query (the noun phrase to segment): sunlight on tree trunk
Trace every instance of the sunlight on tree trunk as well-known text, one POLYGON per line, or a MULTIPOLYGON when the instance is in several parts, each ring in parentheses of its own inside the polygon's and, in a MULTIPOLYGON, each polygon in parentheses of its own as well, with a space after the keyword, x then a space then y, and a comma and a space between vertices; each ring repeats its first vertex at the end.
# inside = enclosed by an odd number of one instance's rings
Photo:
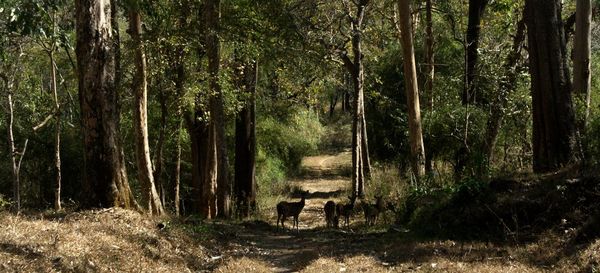
POLYGON ((414 175, 418 178, 424 175, 425 171, 425 153, 422 133, 420 107, 418 86, 412 34, 411 25, 412 27, 409 0, 399 0, 398 4, 402 46, 405 86, 405 92, 407 100, 408 112, 409 137, 411 157, 411 167, 414 175))

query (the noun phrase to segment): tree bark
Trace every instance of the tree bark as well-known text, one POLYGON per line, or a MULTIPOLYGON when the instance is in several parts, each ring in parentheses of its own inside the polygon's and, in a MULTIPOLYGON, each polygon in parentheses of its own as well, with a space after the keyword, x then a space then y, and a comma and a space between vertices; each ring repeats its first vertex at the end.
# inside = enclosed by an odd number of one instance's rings
POLYGON ((399 20, 401 32, 401 38, 403 53, 403 59, 405 86, 405 93, 407 98, 408 114, 409 138, 411 149, 411 167, 415 176, 420 177, 425 174, 425 153, 422 133, 420 109, 418 86, 416 72, 416 68, 413 45, 411 15, 409 0, 399 0, 398 4, 400 17, 399 20))
POLYGON ((159 135, 154 162, 155 162, 155 166, 153 174, 155 182, 158 192, 161 201, 164 207, 166 207, 166 193, 163 176, 165 168, 164 163, 164 153, 165 139, 167 127, 168 111, 167 99, 164 88, 159 86, 158 96, 160 105, 161 113, 159 135))
POLYGON ((244 65, 242 79, 239 85, 240 91, 245 92, 248 97, 242 110, 240 111, 236 120, 236 127, 235 182, 234 184, 237 203, 238 217, 243 218, 249 217, 252 212, 256 210, 256 182, 255 178, 256 160, 256 106, 255 102, 256 98, 256 90, 258 75, 258 66, 256 62, 244 65))
POLYGON ((136 69, 133 80, 134 106, 134 135, 136 151, 136 160, 138 179, 142 187, 142 202, 144 207, 151 215, 161 215, 164 213, 162 204, 154 183, 148 136, 147 117, 147 82, 146 78, 147 72, 147 66, 145 52, 143 43, 141 39, 142 32, 141 21, 141 16, 137 10, 137 7, 130 7, 129 14, 129 32, 132 38, 134 49, 134 58, 136 69))
POLYGON ((462 100, 463 104, 471 104, 475 102, 478 89, 476 79, 478 73, 477 69, 479 41, 481 24, 481 20, 486 6, 489 0, 469 0, 469 5, 468 22, 466 40, 466 81, 462 96, 462 100))
POLYGON ((217 166, 216 153, 216 149, 215 145, 211 145, 211 131, 211 127, 207 121, 203 111, 196 105, 194 117, 188 120, 188 131, 190 135, 191 142, 192 162, 192 190, 194 211, 198 213, 204 218, 210 219, 216 217, 216 201, 215 197, 216 191, 216 170, 217 166))
POLYGON ((55 117, 56 126, 55 131, 55 150, 54 159, 56 175, 55 178, 55 187, 54 191, 55 195, 54 205, 54 209, 58 211, 62 209, 61 202, 61 182, 62 178, 61 173, 61 158, 60 154, 61 134, 61 111, 58 96, 56 80, 56 66, 54 58, 54 48, 49 53, 51 69, 52 85, 52 89, 56 112, 55 117))
POLYGON ((364 196, 365 182, 365 172, 370 172, 370 167, 365 164, 369 164, 366 134, 366 127, 364 113, 364 93, 363 89, 364 81, 364 72, 362 46, 362 38, 363 22, 367 7, 370 2, 369 0, 361 0, 356 3, 357 7, 356 16, 351 18, 352 40, 351 42, 352 46, 353 60, 343 51, 340 56, 351 77, 354 90, 352 136, 353 134, 352 145, 352 164, 353 171, 352 173, 353 195, 358 196, 364 196))
POLYGON ((517 83, 517 65, 521 57, 521 52, 525 38, 525 23, 524 18, 518 22, 516 32, 513 41, 512 48, 505 61, 504 66, 504 74, 499 83, 497 96, 491 106, 491 112, 487 122, 484 146, 483 152, 484 150, 487 165, 491 164, 494 154, 494 150, 499 132, 503 122, 505 109, 508 103, 508 96, 515 90, 517 83))
POLYGON ((584 127, 589 119, 591 92, 591 71, 590 60, 591 38, 591 27, 592 13, 591 0, 577 0, 576 9, 576 24, 574 44, 573 75, 573 91, 578 94, 584 94, 585 98, 585 106, 584 127))
POLYGON ((175 167, 174 182, 174 198, 175 216, 181 216, 180 199, 180 195, 181 161, 181 155, 182 151, 181 138, 182 123, 180 121, 178 128, 177 134, 176 149, 175 167))
POLYGON ((77 52, 79 93, 82 121, 82 133, 84 140, 84 165, 83 194, 86 198, 82 207, 106 207, 119 206, 130 208, 135 206, 126 176, 125 167, 120 157, 121 148, 119 139, 117 97, 115 86, 115 60, 110 21, 112 16, 110 2, 99 0, 76 0, 77 52))
POLYGON ((206 0, 204 8, 204 21, 206 25, 206 51, 208 59, 209 87, 212 93, 209 100, 211 134, 214 130, 214 137, 211 137, 212 145, 216 146, 217 166, 217 170, 216 174, 217 180, 217 217, 224 218, 229 218, 231 210, 230 205, 231 186, 229 179, 229 172, 226 141, 225 137, 224 108, 223 96, 219 81, 220 59, 220 43, 218 35, 220 24, 220 0, 206 0))
POLYGON ((573 160, 572 155, 574 144, 575 129, 574 124, 574 112, 572 107, 571 86, 567 64, 566 48, 561 17, 561 2, 557 0, 527 0, 525 5, 526 13, 526 23, 528 31, 529 67, 531 78, 531 83, 533 122, 533 170, 538 173, 556 170, 573 160))
POLYGON ((425 92, 427 99, 427 107, 429 111, 433 111, 434 97, 433 92, 435 68, 434 63, 434 39, 433 34, 432 11, 432 0, 426 0, 426 38, 425 42, 426 46, 426 73, 425 92))

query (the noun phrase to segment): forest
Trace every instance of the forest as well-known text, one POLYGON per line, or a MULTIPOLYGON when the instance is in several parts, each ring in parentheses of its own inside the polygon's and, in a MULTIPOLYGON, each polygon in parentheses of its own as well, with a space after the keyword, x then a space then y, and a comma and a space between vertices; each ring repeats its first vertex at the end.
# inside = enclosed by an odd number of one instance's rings
POLYGON ((0 272, 549 272, 600 272, 600 80, 593 74, 600 69, 600 0, 44 0, 4 0, 0 1, 0 146, 0 272))

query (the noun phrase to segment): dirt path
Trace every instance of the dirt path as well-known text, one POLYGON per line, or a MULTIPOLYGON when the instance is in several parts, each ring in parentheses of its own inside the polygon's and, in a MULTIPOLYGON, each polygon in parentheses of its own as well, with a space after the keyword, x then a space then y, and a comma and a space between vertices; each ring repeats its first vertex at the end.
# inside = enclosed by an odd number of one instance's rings
MULTIPOLYGON (((327 252, 331 253, 330 246, 335 245, 346 232, 325 229, 323 206, 329 200, 346 201, 345 193, 350 186, 350 178, 346 176, 351 165, 351 154, 349 150, 334 154, 305 157, 302 162, 302 175, 290 181, 293 187, 310 192, 306 200, 306 204, 300 216, 299 223, 299 232, 291 231, 291 218, 286 221, 286 230, 276 230, 275 225, 277 216, 274 209, 269 218, 269 225, 260 222, 254 223, 246 223, 243 229, 235 233, 230 250, 234 256, 243 256, 252 259, 257 259, 268 264, 272 272, 296 272, 304 268, 327 252)), ((286 198, 292 201, 297 201, 297 198, 286 198)))

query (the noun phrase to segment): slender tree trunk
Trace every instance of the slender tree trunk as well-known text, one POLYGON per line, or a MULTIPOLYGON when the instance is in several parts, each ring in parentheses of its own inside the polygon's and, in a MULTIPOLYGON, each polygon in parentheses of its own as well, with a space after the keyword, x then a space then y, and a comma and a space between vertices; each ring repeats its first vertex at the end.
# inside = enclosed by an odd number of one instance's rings
POLYGON ((477 69, 479 41, 481 24, 482 17, 486 6, 489 0, 469 0, 469 5, 468 22, 466 40, 466 77, 465 88, 463 92, 462 99, 463 104, 471 104, 475 102, 476 96, 478 89, 476 79, 478 73, 477 69))
POLYGON ((490 116, 487 122, 484 146, 484 151, 487 164, 491 164, 498 135, 503 122, 505 109, 508 103, 508 96, 515 90, 517 82, 517 65, 521 57, 521 52, 525 38, 525 24, 524 19, 521 19, 517 25, 516 33, 514 37, 512 48, 505 61, 504 66, 504 74, 499 83, 497 97, 492 104, 490 116))
POLYGON ((115 76, 114 50, 110 20, 112 16, 110 3, 102 0, 76 0, 77 49, 76 47, 78 67, 79 93, 82 121, 82 133, 84 140, 84 167, 83 194, 86 198, 83 207, 106 207, 119 206, 130 208, 136 206, 129 188, 124 163, 120 158, 121 147, 119 139, 117 97, 114 84, 115 76))
POLYGON ((142 187, 142 202, 144 207, 150 214, 157 215, 161 215, 164 213, 162 204, 154 183, 148 136, 147 117, 147 80, 146 82, 147 67, 144 46, 141 39, 142 30, 141 25, 141 17, 136 7, 130 7, 129 14, 129 30, 134 46, 134 56, 136 67, 136 72, 133 79, 134 107, 134 128, 136 152, 136 160, 138 179, 142 187))
POLYGON ((571 86, 567 64, 566 48, 561 17, 561 0, 526 0, 525 8, 526 12, 525 18, 528 31, 529 66, 531 77, 531 86, 533 111, 533 168, 535 172, 554 171, 568 163, 573 159, 572 154, 575 136, 574 119, 574 112, 572 107, 571 86))
POLYGON ((51 69, 52 85, 53 98, 54 98, 56 115, 55 116, 56 123, 55 134, 55 169, 56 173, 55 180, 55 192, 54 208, 58 211, 62 209, 61 204, 61 164, 60 147, 61 141, 60 137, 61 131, 61 111, 58 96, 56 80, 56 66, 54 58, 54 51, 53 49, 49 52, 51 69))
POLYGON ((158 96, 160 105, 161 113, 159 135, 154 162, 155 164, 154 177, 162 204, 166 207, 166 191, 164 185, 164 181, 163 176, 165 168, 164 163, 164 155, 165 137, 167 128, 168 110, 167 99, 164 88, 159 87, 159 91, 158 96))
POLYGON ((12 173, 13 181, 13 200, 15 203, 15 208, 16 212, 20 212, 20 203, 21 205, 20 196, 20 183, 19 170, 17 161, 18 152, 15 143, 13 131, 14 115, 13 103, 12 96, 12 91, 10 90, 8 91, 7 100, 9 113, 8 118, 8 140, 10 148, 11 156, 12 173))
POLYGON ((256 88, 258 76, 258 66, 255 61, 253 64, 246 64, 243 69, 243 74, 240 87, 245 89, 241 92, 247 93, 248 98, 236 121, 236 139, 235 172, 235 189, 237 204, 238 216, 242 218, 249 217, 252 211, 256 210, 256 183, 255 176, 256 154, 256 117, 255 112, 256 88))
POLYGON ((177 134, 176 149, 175 167, 174 182, 174 200, 175 212, 175 216, 181 216, 180 205, 180 195, 181 161, 181 155, 182 149, 181 140, 182 122, 180 122, 178 128, 177 134))
POLYGON ((426 0, 426 39, 426 75, 425 92, 427 100, 427 107, 429 111, 433 111, 434 97, 433 92, 435 68, 434 63, 434 39, 433 34, 432 11, 432 0, 426 0))
POLYGON ((585 98, 585 115, 583 124, 583 129, 588 122, 589 117, 591 82, 591 73, 590 58, 591 40, 592 0, 577 0, 576 13, 576 24, 574 44, 573 75, 573 89, 576 94, 584 94, 585 98))
POLYGON ((206 50, 208 58, 208 71, 210 76, 209 83, 210 89, 212 93, 209 100, 211 132, 214 131, 214 144, 210 144, 216 146, 217 166, 217 216, 221 218, 229 218, 231 209, 230 204, 231 187, 229 179, 227 148, 225 136, 225 124, 223 95, 219 83, 220 57, 220 43, 218 35, 220 24, 220 0, 206 0, 204 8, 204 20, 206 24, 206 50))
POLYGON ((418 177, 423 176, 425 172, 425 153, 422 133, 420 109, 419 96, 414 53, 412 33, 411 13, 410 9, 409 0, 399 0, 399 7, 401 35, 403 53, 403 57, 405 85, 405 90, 407 99, 408 111, 409 138, 411 149, 411 167, 414 174, 418 177))

